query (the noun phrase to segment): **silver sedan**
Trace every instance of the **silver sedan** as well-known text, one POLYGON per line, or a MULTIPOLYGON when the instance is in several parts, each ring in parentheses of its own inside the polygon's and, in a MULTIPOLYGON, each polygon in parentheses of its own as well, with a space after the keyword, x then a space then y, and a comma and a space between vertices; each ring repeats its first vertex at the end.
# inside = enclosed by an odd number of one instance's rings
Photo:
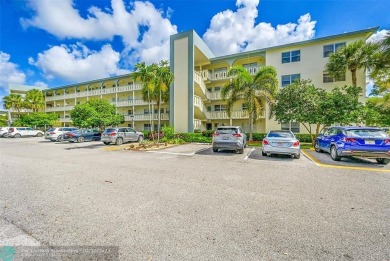
POLYGON ((277 154, 290 155, 298 160, 300 157, 300 142, 291 131, 275 130, 269 132, 263 140, 262 145, 262 155, 265 156, 273 154, 277 154))

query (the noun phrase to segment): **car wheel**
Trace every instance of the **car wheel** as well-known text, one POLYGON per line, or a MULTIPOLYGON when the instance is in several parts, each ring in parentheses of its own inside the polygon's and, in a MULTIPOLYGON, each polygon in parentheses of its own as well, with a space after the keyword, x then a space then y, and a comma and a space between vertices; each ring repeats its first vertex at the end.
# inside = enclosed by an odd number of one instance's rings
POLYGON ((18 134, 18 133, 14 135, 14 138, 21 138, 21 134, 18 134))
POLYGON ((115 144, 117 145, 121 145, 123 143, 123 139, 121 138, 117 138, 115 144))
POLYGON ((212 148, 213 152, 218 152, 218 149, 214 147, 212 148))
POLYGON ((296 154, 294 155, 295 159, 299 159, 300 158, 300 154, 296 154))
POLYGON ((57 137, 57 141, 59 142, 63 141, 63 137, 64 136, 60 135, 57 137))
POLYGON ((330 149, 330 155, 332 159, 332 160, 336 161, 340 161, 342 159, 340 158, 342 157, 338 156, 336 146, 334 145, 332 145, 330 149))
POLYGON ((139 136, 138 139, 138 141, 139 143, 143 141, 144 137, 143 139, 143 136, 139 136))
POLYGON ((85 141, 84 137, 78 137, 77 140, 80 144, 81 143, 85 141))
POLYGON ((111 143, 109 142, 102 142, 106 145, 109 145, 111 143))
POLYGON ((315 145, 314 147, 316 152, 321 153, 322 153, 322 149, 321 151, 318 140, 316 140, 315 145))
POLYGON ((262 156, 267 156, 267 152, 266 154, 262 149, 262 156))
POLYGON ((40 133, 37 133, 36 137, 42 137, 43 135, 43 134, 39 132, 40 133))
POLYGON ((376 160, 378 164, 388 164, 390 161, 389 159, 381 158, 377 158, 376 160))

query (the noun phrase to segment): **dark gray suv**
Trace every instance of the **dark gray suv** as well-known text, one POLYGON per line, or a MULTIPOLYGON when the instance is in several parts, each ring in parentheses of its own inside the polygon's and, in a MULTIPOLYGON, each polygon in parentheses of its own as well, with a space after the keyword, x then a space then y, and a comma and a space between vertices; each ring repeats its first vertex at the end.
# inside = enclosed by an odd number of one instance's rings
POLYGON ((144 138, 144 134, 133 129, 134 128, 124 127, 117 127, 113 128, 108 128, 103 132, 101 136, 101 141, 106 145, 110 145, 108 144, 115 143, 116 145, 120 145, 123 143, 127 142, 136 141, 141 142, 144 138))

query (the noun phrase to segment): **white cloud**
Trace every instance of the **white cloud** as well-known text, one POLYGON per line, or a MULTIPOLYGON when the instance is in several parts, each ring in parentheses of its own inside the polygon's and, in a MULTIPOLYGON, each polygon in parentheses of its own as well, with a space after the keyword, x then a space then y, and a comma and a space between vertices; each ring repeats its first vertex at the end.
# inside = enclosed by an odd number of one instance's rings
POLYGON ((378 31, 372 35, 367 39, 367 42, 378 42, 382 40, 389 32, 390 34, 390 30, 383 29, 383 30, 378 31))
MULTIPOLYGON (((26 28, 30 26, 42 29, 60 38, 80 39, 91 40, 112 40, 114 36, 121 36, 125 47, 121 58, 130 62, 144 61, 150 63, 169 58, 169 43, 170 35, 177 33, 177 27, 170 22, 168 18, 164 17, 164 13, 156 9, 152 3, 148 2, 136 1, 127 8, 122 0, 111 0, 111 8, 106 8, 103 10, 97 7, 93 6, 88 9, 88 14, 86 18, 80 16, 79 10, 74 7, 74 0, 63 0, 59 1, 47 0, 30 0, 29 5, 37 14, 30 19, 22 18, 21 23, 26 28)), ((168 8, 166 16, 170 15, 172 10, 168 8)))
POLYGON ((0 92, 4 93, 8 92, 8 83, 20 84, 24 84, 26 79, 26 75, 21 71, 19 70, 17 65, 11 62, 10 61, 11 56, 8 54, 1 51, 0 52, 0 92))
POLYGON ((105 77, 112 75, 122 74, 127 72, 118 68, 118 64, 120 59, 120 54, 112 49, 111 45, 108 44, 103 46, 100 51, 94 51, 90 50, 84 45, 80 43, 73 45, 52 46, 50 49, 38 54, 38 58, 35 60, 30 57, 29 60, 30 64, 37 66, 43 71, 46 78, 51 79, 56 77, 73 81, 85 81, 105 77))
POLYGON ((299 18, 297 23, 291 23, 280 25, 273 27, 271 24, 262 22, 255 25, 255 20, 258 16, 258 12, 257 7, 260 0, 236 0, 237 11, 226 10, 215 15, 212 19, 210 25, 203 38, 213 52, 217 55, 222 55, 262 48, 310 39, 314 37, 315 33, 314 28, 317 21, 311 21, 310 13, 303 15, 299 18))

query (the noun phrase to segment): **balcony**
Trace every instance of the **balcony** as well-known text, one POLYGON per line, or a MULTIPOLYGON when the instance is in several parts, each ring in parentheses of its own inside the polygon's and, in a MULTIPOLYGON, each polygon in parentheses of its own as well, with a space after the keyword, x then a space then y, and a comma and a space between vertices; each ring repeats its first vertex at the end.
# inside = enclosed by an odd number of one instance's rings
MULTIPOLYGON (((213 119, 230 119, 230 118, 227 113, 227 111, 215 111, 213 112, 207 112, 207 118, 212 120, 213 119)), ((234 119, 249 119, 249 115, 248 111, 244 110, 239 110, 241 111, 232 111, 231 114, 231 118, 234 119)), ((260 118, 265 118, 265 114, 264 111, 261 116, 258 117, 260 118)))
POLYGON ((46 108, 46 112, 64 111, 68 111, 73 109, 75 107, 72 105, 67 105, 65 106, 49 107, 46 108))
MULTIPOLYGON (((149 121, 151 117, 152 116, 153 116, 152 120, 158 120, 158 113, 156 113, 152 115, 150 114, 135 114, 134 117, 134 121, 149 121)), ((168 119, 169 121, 169 114, 167 113, 161 113, 161 120, 167 121, 168 119)), ((131 121, 133 120, 131 116, 129 115, 125 115, 125 121, 131 121)))

